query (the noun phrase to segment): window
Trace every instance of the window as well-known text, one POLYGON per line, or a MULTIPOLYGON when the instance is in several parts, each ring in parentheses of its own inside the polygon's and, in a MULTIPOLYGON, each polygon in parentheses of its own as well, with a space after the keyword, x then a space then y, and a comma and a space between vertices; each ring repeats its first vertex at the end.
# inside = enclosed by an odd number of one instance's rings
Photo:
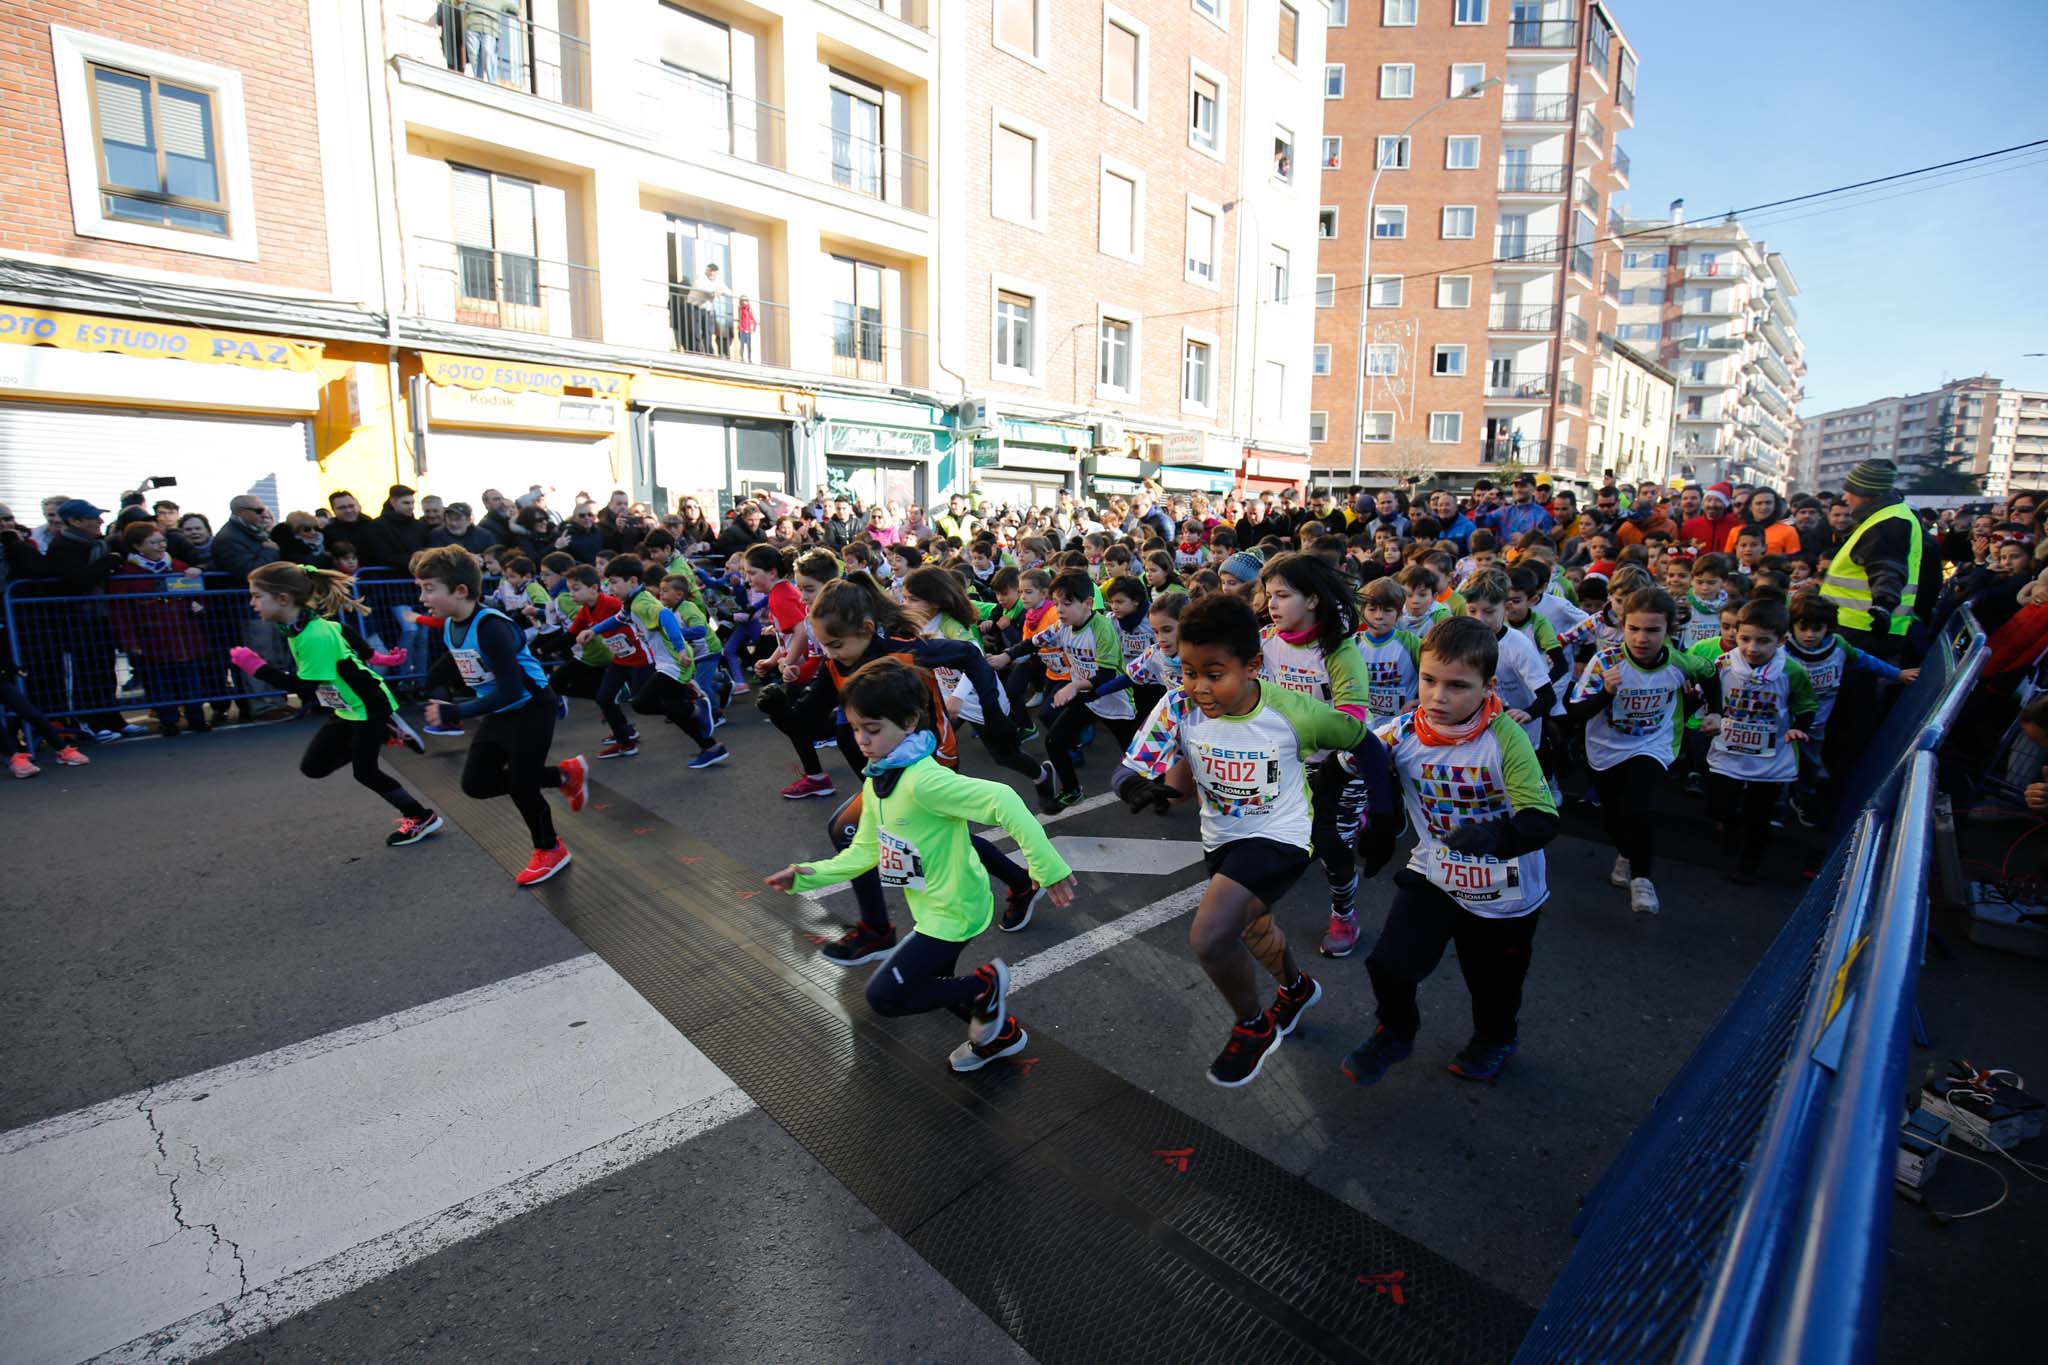
POLYGON ((1476 206, 1450 205, 1442 210, 1441 236, 1446 239, 1470 239, 1476 235, 1476 206))
POLYGON ((886 267, 876 263, 835 255, 828 258, 831 272, 834 327, 832 341, 835 374, 871 380, 882 380, 887 373, 884 339, 884 286, 886 267))
POLYGON ((1205 409, 1211 405, 1210 387, 1212 344, 1203 340, 1185 339, 1183 347, 1182 406, 1205 409))
POLYGON ((1278 5, 1276 33, 1276 56, 1292 65, 1297 60, 1299 29, 1299 13, 1293 6, 1283 2, 1278 5))
POLYGON ((1342 136, 1324 136, 1322 140, 1322 169, 1327 170, 1335 170, 1341 168, 1342 136))
POLYGON ((1399 344, 1384 344, 1377 343, 1368 345, 1366 372, 1369 376, 1391 377, 1399 373, 1400 348, 1399 344))
POLYGON ((1467 347, 1462 344, 1439 344, 1434 347, 1432 373, 1440 377, 1463 377, 1466 373, 1466 363, 1467 347))
POLYGON ((1333 370, 1332 345, 1325 343, 1319 343, 1314 346, 1312 366, 1312 373, 1319 377, 1331 376, 1333 370))
POLYGON ((1382 26, 1414 26, 1417 22, 1418 0, 1382 0, 1383 5, 1382 26))
POLYGON ((1437 283, 1437 307, 1441 309, 1461 309, 1470 307, 1472 278, 1468 275, 1448 275, 1439 277, 1437 283))
POLYGON ((451 164, 452 219, 461 298, 536 309, 541 305, 534 183, 451 164))
POLYGON ((1098 385, 1100 389, 1127 395, 1134 392, 1133 365, 1135 326, 1127 319, 1104 315, 1099 322, 1098 385))
POLYGON ((1291 131, 1283 127, 1276 127, 1273 140, 1273 176, 1284 183, 1292 183, 1294 155, 1294 148, 1291 131))
POLYGON ((1327 27, 1345 27, 1348 22, 1348 0, 1330 0, 1327 27))
POLYGON ((1376 206, 1373 227, 1373 236, 1377 239, 1404 239, 1406 234, 1407 211, 1406 206, 1376 206))
POLYGON ((227 237, 229 222, 222 181, 213 93, 142 74, 90 66, 97 137, 101 213, 108 219, 227 237))
POLYGON ((1026 378, 1035 375, 1035 300, 1023 294, 999 289, 996 294, 993 366, 996 371, 1009 371, 1026 378))
POLYGON ((1462 438, 1462 412, 1432 412, 1430 416, 1429 439, 1431 443, 1446 444, 1458 443, 1462 438))
POLYGON ((1387 443, 1393 441, 1395 426, 1395 414, 1387 411, 1369 411, 1364 414, 1364 419, 1361 425, 1360 440, 1365 443, 1387 443))
POLYGON ((1382 169, 1408 169, 1410 165, 1411 149, 1411 138, 1406 135, 1382 135, 1377 138, 1378 166, 1382 169))
POLYGON ((1189 134, 1190 144, 1200 149, 1214 153, 1220 153, 1220 115, 1221 83, 1219 78, 1196 72, 1191 79, 1191 100, 1189 134))
POLYGON ((998 114, 993 133, 992 213, 995 217, 1024 225, 1044 228, 1045 170, 1039 129, 1030 125, 1020 126, 998 114))
POLYGON ((1380 97, 1384 99, 1406 99, 1414 97, 1414 64, 1382 64, 1380 68, 1380 97))
POLYGON ((1269 301, 1283 303, 1288 301, 1291 269, 1291 256, 1287 248, 1276 246, 1271 247, 1272 255, 1269 261, 1269 301))
POLYGON ((1399 308, 1403 302, 1404 280, 1400 275, 1376 275, 1371 278, 1369 292, 1369 308, 1399 308))
POLYGON ((1667 268, 1669 260, 1669 253, 1662 251, 1651 253, 1649 261, 1651 268, 1660 269, 1667 268))
POLYGON ((1318 238, 1326 240, 1338 237, 1338 209, 1331 207, 1319 208, 1318 219, 1318 238))
POLYGON ((1455 63, 1450 66, 1449 95, 1454 98, 1462 96, 1485 80, 1485 69, 1482 63, 1455 63))
POLYGON ((1325 97, 1331 99, 1340 98, 1344 95, 1345 68, 1344 64, 1327 64, 1324 70, 1324 83, 1325 97))
POLYGON ((1224 7, 1228 0, 1193 0, 1194 9, 1220 24, 1226 23, 1227 17, 1224 7))
POLYGON ((1310 411, 1309 416, 1309 443, 1314 444, 1325 444, 1327 440, 1328 415, 1326 411, 1310 411))
POLYGON ((1146 29, 1136 21, 1112 10, 1105 13, 1103 49, 1103 98, 1106 103, 1142 119, 1145 115, 1147 90, 1146 61, 1148 38, 1146 29))
POLYGON ((1627 269, 1639 268, 1641 253, 1633 251, 1623 251, 1622 256, 1622 268, 1627 269))
POLYGON ((1120 166, 1113 168, 1105 164, 1101 174, 1100 197, 1101 206, 1099 249, 1104 253, 1135 261, 1142 259, 1142 205, 1139 173, 1120 166))
POLYGON ((1047 0, 996 0, 994 42, 997 47, 1038 64, 1043 64, 1046 58, 1044 45, 1047 29, 1045 9, 1047 0))
POLYGON ((1699 383, 1705 382, 1707 369, 1706 361, 1694 361, 1689 363, 1688 376, 1690 382, 1699 383))
POLYGON ((1447 169, 1477 169, 1479 165, 1481 140, 1479 136, 1449 136, 1446 140, 1446 159, 1445 164, 1447 169))
POLYGON ((1315 306, 1319 309, 1334 308, 1336 301, 1336 278, 1334 274, 1318 274, 1315 278, 1315 306))
POLYGON ((1193 282, 1214 283, 1216 278, 1214 265, 1217 213, 1214 209, 1199 207, 1191 203, 1187 212, 1185 278, 1193 282))
POLYGON ((1454 0, 1453 11, 1453 23, 1457 25, 1484 25, 1487 21, 1487 0, 1454 0))

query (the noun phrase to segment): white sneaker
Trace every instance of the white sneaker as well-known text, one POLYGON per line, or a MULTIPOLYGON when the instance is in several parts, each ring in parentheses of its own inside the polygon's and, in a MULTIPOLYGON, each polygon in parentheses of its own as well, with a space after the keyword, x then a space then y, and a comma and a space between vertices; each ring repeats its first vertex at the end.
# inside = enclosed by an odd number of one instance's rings
POLYGON ((88 729, 87 732, 94 741, 101 744, 116 742, 124 737, 123 733, 117 730, 97 729, 88 729))
POLYGON ((1632 878, 1629 860, 1625 857, 1617 857, 1610 873, 1610 883, 1615 886, 1626 888, 1631 886, 1632 878))
POLYGON ((1655 887, 1648 877, 1638 877, 1630 880, 1631 908, 1635 913, 1653 915, 1659 914, 1660 906, 1655 887))

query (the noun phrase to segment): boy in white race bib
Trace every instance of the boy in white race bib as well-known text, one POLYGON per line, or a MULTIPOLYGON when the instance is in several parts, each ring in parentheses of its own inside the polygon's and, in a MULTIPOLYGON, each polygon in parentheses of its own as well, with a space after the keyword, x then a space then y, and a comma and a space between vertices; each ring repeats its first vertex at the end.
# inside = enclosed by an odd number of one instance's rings
MULTIPOLYGON (((1353 1082, 1370 1085, 1411 1054, 1420 1023, 1416 991, 1453 942, 1471 994, 1473 1034, 1449 1068, 1463 1079, 1493 1081, 1518 1047, 1518 1012, 1539 912, 1548 895, 1543 847, 1556 836, 1558 819, 1532 746, 1521 726, 1510 719, 1492 685, 1500 651, 1493 631, 1479 621, 1463 618, 1441 622, 1425 637, 1419 661, 1419 703, 1414 711, 1374 730, 1388 748, 1418 841, 1405 867, 1396 873, 1394 901, 1367 965, 1377 998, 1378 1025, 1371 1037, 1346 1057, 1342 1069, 1353 1082)), ((1380 838, 1391 848, 1392 828, 1376 821, 1362 837, 1369 867, 1380 838)))
POLYGON ((1807 740, 1818 709, 1811 683, 1802 665, 1780 651, 1791 626, 1786 603, 1771 597, 1747 602, 1738 615, 1736 648, 1720 656, 1715 675, 1706 682, 1701 730, 1711 738, 1708 754, 1708 801, 1718 829, 1739 860, 1728 875, 1738 885, 1755 885, 1770 833, 1770 820, 1782 790, 1798 776, 1798 744, 1807 740))

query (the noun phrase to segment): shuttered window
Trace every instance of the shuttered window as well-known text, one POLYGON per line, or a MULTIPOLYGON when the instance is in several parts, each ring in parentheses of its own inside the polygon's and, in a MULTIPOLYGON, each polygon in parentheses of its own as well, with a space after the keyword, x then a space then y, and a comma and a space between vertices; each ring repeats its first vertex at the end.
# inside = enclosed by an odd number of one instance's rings
POLYGON ((531 183, 471 168, 451 166, 453 232, 463 298, 537 306, 539 302, 539 272, 534 187, 531 183))
POLYGON ((214 96, 211 92, 158 80, 153 77, 95 65, 90 68, 102 211, 108 218, 225 236, 229 229, 227 207, 222 190, 214 96))

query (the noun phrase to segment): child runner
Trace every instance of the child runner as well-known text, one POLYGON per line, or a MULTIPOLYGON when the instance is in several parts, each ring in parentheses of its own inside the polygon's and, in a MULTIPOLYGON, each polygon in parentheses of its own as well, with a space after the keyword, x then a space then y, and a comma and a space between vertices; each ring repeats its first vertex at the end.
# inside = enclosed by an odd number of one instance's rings
POLYGON ((1181 613, 1190 600, 1187 593, 1165 593, 1152 601, 1147 609, 1147 621, 1152 640, 1135 659, 1127 661, 1126 674, 1132 678, 1135 708, 1139 714, 1148 715, 1166 693, 1182 684, 1182 668, 1178 655, 1178 624, 1181 613))
POLYGON ((1124 672, 1120 636, 1115 622, 1095 608, 1096 587, 1082 570, 1067 570, 1051 583, 1051 596, 1060 617, 1059 647, 1071 676, 1046 698, 1050 714, 1044 732, 1052 782, 1042 772, 1038 780, 1038 795, 1043 813, 1054 814, 1079 802, 1081 794, 1073 757, 1092 722, 1099 719, 1116 737, 1120 749, 1128 745, 1137 725, 1128 676, 1124 672))
POLYGON ((1404 609, 1395 622, 1395 627, 1421 638, 1439 621, 1451 617, 1450 609, 1438 601, 1438 594, 1442 587, 1442 580, 1434 569, 1418 562, 1409 564, 1394 579, 1404 589, 1404 609))
POLYGON ((1496 690, 1509 716, 1524 728, 1533 747, 1541 743, 1543 719, 1557 701, 1548 661, 1526 633, 1508 628, 1505 609, 1512 590, 1507 574, 1496 567, 1476 571, 1461 587, 1467 618, 1479 620, 1494 632, 1497 643, 1496 690))
POLYGON ((420 550, 410 563, 425 611, 444 620, 444 639, 464 683, 477 694, 463 702, 428 701, 428 720, 482 716, 482 723, 468 750, 461 779, 463 793, 476 801, 509 795, 527 826, 535 850, 529 864, 514 879, 526 887, 548 880, 571 862, 569 849, 558 839, 543 789, 560 789, 571 811, 581 811, 587 800, 587 763, 580 755, 550 766, 546 761, 557 716, 543 671, 527 650, 517 625, 495 608, 480 605, 481 569, 475 557, 456 545, 420 550))
POLYGON ((1811 828, 1823 822, 1832 812, 1833 794, 1828 788, 1830 769, 1847 759, 1839 755, 1826 762, 1826 728, 1847 673, 1854 671, 1873 673, 1880 681, 1911 685, 1919 676, 1918 668, 1901 669, 1836 637, 1839 609, 1836 603, 1809 592, 1794 597, 1790 605, 1791 635, 1785 646, 1786 654, 1804 668, 1815 695, 1816 711, 1808 730, 1813 739, 1799 748, 1799 774, 1790 796, 1791 809, 1802 825, 1811 828))
POLYGON ((1682 649, 1690 651, 1703 642, 1716 639, 1719 634, 1719 616, 1728 602, 1727 583, 1733 563, 1724 554, 1705 554, 1693 563, 1685 604, 1690 613, 1679 642, 1682 649))
POLYGON ((367 616, 367 610, 350 594, 352 580, 340 572, 272 561, 249 574, 250 605, 260 619, 279 627, 293 656, 295 676, 268 664, 254 650, 238 645, 229 652, 230 661, 243 672, 269 686, 296 693, 307 706, 325 707, 331 714, 309 742, 299 767, 303 775, 318 780, 349 764, 356 782, 379 795, 398 812, 397 828, 385 841, 392 847, 414 844, 440 831, 444 822, 378 766, 383 748, 396 741, 424 753, 424 742, 397 716, 396 703, 385 683, 367 665, 368 646, 358 634, 335 619, 342 612, 367 616))
POLYGON ((1212 1083, 1231 1088, 1248 1083, 1321 993, 1319 983, 1302 972, 1271 911, 1310 864, 1313 815, 1304 755, 1327 750, 1353 751, 1368 790, 1367 809, 1379 813, 1391 809, 1385 751, 1367 740, 1365 724, 1302 693, 1261 682, 1260 626, 1248 603, 1233 593, 1217 592, 1187 605, 1179 620, 1179 649, 1185 680, 1158 703, 1131 745, 1115 779, 1117 794, 1135 814, 1149 807, 1163 814, 1171 802, 1199 793, 1201 834, 1210 879, 1190 930, 1190 946, 1233 1014, 1231 1037, 1207 1070, 1212 1083), (1254 962, 1272 974, 1280 990, 1270 1008, 1260 1008, 1254 962))
POLYGON ((1797 660, 1780 655, 1791 622, 1784 602, 1760 598, 1745 605, 1738 614, 1736 648, 1719 657, 1716 674, 1706 682, 1702 732, 1711 737, 1708 754, 1708 800, 1719 831, 1739 860, 1727 876, 1738 885, 1755 885, 1770 834, 1770 820, 1781 792, 1798 774, 1797 744, 1805 740, 1818 708, 1808 676, 1797 660))
POLYGON ((902 889, 915 927, 867 982, 866 999, 878 1015, 896 1018, 945 1008, 969 1023, 968 1038, 951 1053, 948 1063, 955 1072, 970 1072, 1025 1048, 1029 1036, 1007 1011, 1009 968, 1000 957, 964 977, 954 975, 962 949, 991 923, 991 886, 970 824, 999 825, 1014 838, 1046 896, 1058 907, 1072 903, 1074 876, 1016 793, 1005 784, 965 777, 937 761, 938 728, 928 677, 920 668, 885 657, 860 666, 839 689, 840 702, 865 762, 858 824, 849 846, 826 862, 792 865, 766 879, 777 890, 811 891, 878 871, 881 885, 902 889))
MULTIPOLYGON (((745 552, 746 577, 748 589, 762 601, 768 630, 778 649, 785 648, 799 630, 805 617, 805 609, 801 594, 791 580, 794 564, 794 554, 766 545, 755 545, 745 552)), ((766 660, 756 666, 756 671, 765 675, 770 669, 766 660)))
POLYGON ((91 760, 56 729, 20 688, 16 674, 4 659, 0 657, 0 710, 7 718, 0 722, 0 755, 5 757, 9 774, 18 779, 32 778, 42 771, 25 752, 17 751, 14 730, 16 720, 47 747, 60 766, 87 766, 91 760))
POLYGON ((573 564, 562 572, 565 590, 557 600, 558 609, 567 611, 571 638, 582 642, 573 646, 574 654, 552 671, 548 686, 560 697, 581 697, 594 700, 611 733, 598 749, 599 760, 637 756, 639 735, 617 699, 631 673, 613 653, 615 644, 631 645, 630 635, 597 635, 596 626, 617 616, 624 609, 618 599, 601 591, 601 579, 594 566, 573 564))
MULTIPOLYGON (((1117 631, 1127 674, 1134 663, 1153 644, 1153 631, 1149 623, 1148 594, 1142 581, 1133 575, 1123 575, 1111 580, 1103 587, 1104 605, 1117 631)), ((1185 589, 1165 593, 1160 596, 1185 596, 1185 589)))
POLYGON ((1682 738, 1681 697, 1688 683, 1703 683, 1715 673, 1714 661, 1678 649, 1670 637, 1679 611, 1673 596, 1660 588, 1637 589, 1622 605, 1624 645, 1597 650, 1573 689, 1567 714, 1582 725, 1587 761, 1600 794, 1600 811, 1617 856, 1609 881, 1628 890, 1634 913, 1659 914, 1660 904, 1652 879, 1655 796, 1680 748, 1682 738))
POLYGON ((1411 709, 1416 701, 1420 640, 1412 633, 1399 629, 1396 624, 1406 606, 1407 591, 1391 576, 1381 576, 1366 584, 1360 595, 1360 625, 1355 638, 1366 667, 1368 709, 1373 725, 1391 720, 1411 709))
POLYGON ((1144 580, 1151 594, 1185 593, 1186 589, 1181 580, 1179 573, 1180 568, 1172 552, 1155 549, 1144 556, 1144 580))
MULTIPOLYGON (((642 585, 649 571, 637 556, 621 554, 608 565, 607 582, 623 606, 619 614, 594 626, 588 635, 631 638, 634 646, 621 652, 652 662, 632 669, 633 710, 637 715, 663 716, 695 740, 700 751, 688 761, 690 769, 703 769, 723 763, 731 755, 714 736, 715 721, 708 696, 684 675, 689 640, 693 633, 700 638, 709 627, 685 628, 670 609, 642 585)), ((576 641, 580 647, 587 640, 580 635, 576 641)))
MULTIPOLYGON (((1557 834, 1558 818, 1527 734, 1509 719, 1491 685, 1498 663, 1499 640, 1484 623, 1467 618, 1441 621, 1422 642, 1418 708, 1374 732, 1390 751, 1418 842, 1394 880, 1396 889, 1386 924, 1367 962, 1377 1000, 1378 1025, 1368 1040, 1346 1056, 1341 1069, 1354 1082, 1370 1085, 1411 1054, 1420 1023, 1416 991, 1452 942, 1471 997, 1473 1036, 1448 1066, 1455 1076, 1493 1081, 1518 1047, 1518 1013, 1540 909, 1548 896, 1543 848, 1557 834)), ((1392 826, 1377 820, 1367 831, 1371 853, 1392 847, 1392 826)))

